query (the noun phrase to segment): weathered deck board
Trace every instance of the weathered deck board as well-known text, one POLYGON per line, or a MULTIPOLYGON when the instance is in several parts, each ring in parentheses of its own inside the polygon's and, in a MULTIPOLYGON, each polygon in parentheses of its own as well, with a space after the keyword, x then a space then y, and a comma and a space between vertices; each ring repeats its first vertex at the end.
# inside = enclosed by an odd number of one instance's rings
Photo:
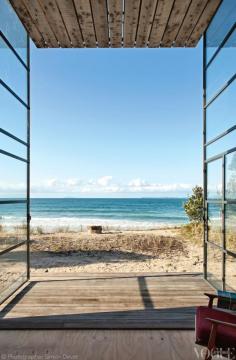
POLYGON ((159 0, 157 4, 156 12, 155 14, 149 40, 149 47, 159 47, 165 31, 171 11, 172 8, 174 3, 174 0, 159 0))
POLYGON ((91 6, 89 1, 85 0, 74 0, 74 3, 76 11, 77 17, 78 17, 81 30, 84 41, 86 47, 95 47, 97 46, 96 41, 96 35, 95 33, 93 19, 91 6))
POLYGON ((191 2, 190 6, 182 24, 181 28, 180 28, 175 41, 174 46, 177 47, 184 47, 188 39, 189 34, 193 31, 198 21, 198 20, 202 13, 208 1, 209 0, 202 0, 201 2, 197 2, 195 1, 191 2))
POLYGON ((217 9, 221 3, 222 0, 209 0, 197 23, 186 44, 187 47, 192 47, 196 46, 198 42, 197 40, 202 33, 206 30, 213 16, 217 10, 217 9))
POLYGON ((31 38, 37 47, 47 47, 43 34, 40 32, 30 14, 28 10, 25 6, 23 2, 20 0, 11 0, 11 3, 16 12, 23 23, 25 28, 30 35, 31 38))
POLYGON ((112 47, 121 47, 122 45, 122 19, 123 5, 123 1, 121 0, 108 0, 108 5, 109 17, 108 17, 110 33, 110 43, 112 47))
POLYGON ((36 26, 39 28, 43 27, 44 30, 43 35, 45 42, 49 47, 55 48, 59 47, 59 44, 54 32, 53 32, 51 27, 48 22, 44 12, 38 1, 39 0, 24 0, 23 2, 29 13, 36 26))
POLYGON ((73 0, 61 0, 57 2, 57 3, 60 13, 63 14, 63 18, 64 24, 71 42, 71 46, 74 47, 78 48, 83 47, 83 40, 81 31, 77 16, 76 17, 76 12, 74 7, 73 0))
POLYGON ((137 32, 136 43, 136 47, 146 47, 147 45, 152 26, 153 20, 155 13, 156 8, 157 0, 153 1, 154 0, 143 0, 141 6, 139 21, 137 32))
POLYGON ((40 2, 43 11, 52 29, 58 40, 61 47, 71 47, 71 40, 68 34, 62 15, 61 15, 56 2, 55 0, 45 0, 42 2, 40 2))
POLYGON ((173 46, 176 40, 176 46, 192 46, 196 45, 215 13, 221 0, 125 0, 31 0, 9 0, 35 43, 39 47, 57 47, 58 43, 62 47, 146 47, 173 46))
POLYGON ((8 358, 19 357, 25 355, 26 359, 31 353, 34 357, 45 359, 54 358, 58 359, 109 360, 155 360, 159 359, 164 360, 195 360, 203 357, 200 355, 201 347, 194 345, 194 331, 190 331, 136 330, 62 330, 56 331, 51 330, 47 331, 43 330, 28 330, 11 331, 0 331, 0 344, 1 354, 3 354, 8 358))
POLYGON ((108 47, 109 45, 109 38, 108 19, 108 15, 107 4, 106 0, 101 0, 99 1, 95 0, 91 0, 91 6, 93 14, 96 36, 98 44, 98 47, 108 47))
POLYGON ((173 44, 187 12, 189 7, 191 3, 191 0, 175 0, 165 31, 164 36, 163 35, 161 46, 164 47, 171 47, 173 44))
POLYGON ((0 329, 24 328, 37 329, 77 328, 118 329, 194 329, 194 321, 195 307, 206 303, 206 299, 202 294, 213 290, 199 275, 189 274, 180 275, 136 274, 103 274, 80 274, 72 276, 38 276, 32 279, 22 291, 0 307, 0 329))
POLYGON ((136 38, 137 26, 138 26, 139 12, 141 0, 126 0, 125 3, 125 7, 124 12, 125 16, 124 23, 124 47, 130 47, 134 46, 136 38))

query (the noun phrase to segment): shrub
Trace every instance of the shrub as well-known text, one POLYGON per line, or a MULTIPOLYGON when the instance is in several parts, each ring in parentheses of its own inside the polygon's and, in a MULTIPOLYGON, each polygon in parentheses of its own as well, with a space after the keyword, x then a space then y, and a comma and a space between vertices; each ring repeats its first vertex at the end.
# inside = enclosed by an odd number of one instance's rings
POLYGON ((193 193, 188 199, 184 205, 184 208, 187 215, 190 221, 190 222, 197 223, 202 223, 204 218, 204 205, 203 192, 203 188, 199 186, 196 186, 192 189, 193 193))
POLYGON ((203 238, 203 228, 204 230, 203 223, 201 223, 193 222, 182 226, 180 230, 181 236, 182 234, 183 239, 190 241, 195 244, 202 244, 203 238))

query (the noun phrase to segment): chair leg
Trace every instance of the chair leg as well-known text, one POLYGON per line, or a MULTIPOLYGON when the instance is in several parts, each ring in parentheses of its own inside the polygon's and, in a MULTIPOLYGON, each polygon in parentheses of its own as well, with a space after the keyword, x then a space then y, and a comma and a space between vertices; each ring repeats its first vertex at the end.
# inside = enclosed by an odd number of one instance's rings
POLYGON ((211 360, 212 358, 212 352, 214 351, 215 347, 216 338, 217 328, 217 324, 212 324, 210 335, 208 343, 207 350, 205 358, 205 360, 211 360))

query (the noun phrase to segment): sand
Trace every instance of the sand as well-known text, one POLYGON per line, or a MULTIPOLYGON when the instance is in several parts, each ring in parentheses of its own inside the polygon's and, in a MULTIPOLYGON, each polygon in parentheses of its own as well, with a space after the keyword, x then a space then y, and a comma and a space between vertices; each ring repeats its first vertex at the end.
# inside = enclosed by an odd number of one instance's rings
POLYGON ((138 231, 129 231, 113 232, 97 235, 86 233, 58 233, 50 234, 32 235, 32 246, 31 263, 32 273, 42 272, 42 270, 46 272, 111 272, 202 272, 203 264, 203 253, 202 246, 182 238, 179 228, 163 228, 165 229, 138 231))
MULTIPOLYGON (((132 231, 108 232, 98 235, 91 234, 84 232, 59 232, 44 234, 31 234, 31 275, 46 273, 80 273, 92 272, 101 273, 142 272, 159 272, 163 273, 186 272, 203 273, 203 242, 200 234, 196 237, 187 235, 183 232, 183 228, 163 228, 156 230, 132 231)), ((4 255, 0 265, 0 293, 26 272, 26 253, 25 246, 18 248, 11 252, 4 255)), ((214 273, 220 280, 222 275, 222 253, 216 248, 210 247, 208 255, 208 271, 214 273)), ((236 289, 236 273, 235 268, 236 260, 228 255, 226 276, 227 282, 231 289, 236 289)))

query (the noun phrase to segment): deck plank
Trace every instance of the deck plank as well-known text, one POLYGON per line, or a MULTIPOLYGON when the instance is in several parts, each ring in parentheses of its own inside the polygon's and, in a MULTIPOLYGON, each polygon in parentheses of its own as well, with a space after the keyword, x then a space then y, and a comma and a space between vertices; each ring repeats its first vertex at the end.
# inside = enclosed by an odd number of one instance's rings
POLYGON ((66 29, 70 39, 71 45, 73 47, 78 48, 83 47, 83 40, 81 31, 76 12, 74 5, 73 0, 59 0, 61 1, 57 1, 57 4, 59 9, 66 29))
POLYGON ((175 0, 169 19, 165 30, 161 44, 162 47, 171 47, 174 43, 176 37, 184 19, 189 7, 191 3, 191 0, 175 0))
POLYGON ((38 274, 16 296, 10 299, 0 307, 0 329, 24 328, 35 329, 43 328, 48 329, 74 328, 83 329, 93 328, 104 329, 194 329, 195 306, 206 304, 206 299, 203 294, 213 290, 210 286, 200 275, 190 274, 171 275, 139 274, 99 274, 80 274, 66 277, 66 274, 57 277, 52 275, 47 276, 38 274))
POLYGON ((156 8, 157 0, 153 1, 154 0, 143 0, 141 6, 139 20, 137 32, 136 43, 136 47, 146 47, 147 45, 152 26, 153 20, 155 13, 156 8))
POLYGON ((109 47, 109 38, 108 19, 108 15, 107 4, 106 0, 99 0, 101 1, 95 0, 91 0, 91 5, 93 16, 96 35, 97 41, 98 43, 98 47, 104 48, 105 47, 109 47))
POLYGON ((90 1, 86 0, 74 0, 74 3, 77 15, 82 33, 83 38, 85 45, 85 47, 95 47, 97 46, 96 41, 96 36, 94 27, 92 11, 90 1))
POLYGON ((51 330, 47 331, 43 330, 32 331, 26 330, 14 331, 0 331, 0 343, 1 353, 12 358, 14 357, 33 354, 39 358, 46 359, 52 358, 61 359, 69 359, 98 360, 129 360, 133 359, 138 360, 155 360, 159 359, 164 360, 196 360, 200 355, 201 347, 194 345, 195 336, 193 331, 188 331, 137 330, 74 330, 65 330, 55 331, 51 330))
POLYGON ((66 48, 71 47, 71 41, 64 23, 60 12, 56 1, 54 0, 45 0, 42 2, 40 2, 43 11, 48 21, 49 22, 54 34, 56 34, 57 40, 58 40, 61 47, 66 48))
POLYGON ((108 0, 108 9, 109 15, 108 19, 110 32, 110 46, 113 47, 122 47, 122 19, 123 5, 123 1, 121 0, 108 0))
POLYGON ((134 47, 135 42, 139 16, 139 12, 141 0, 126 0, 125 2, 124 17, 125 15, 124 22, 124 47, 134 47))
POLYGON ((23 2, 20 0, 10 0, 10 2, 12 6, 18 15, 20 19, 24 25, 31 38, 37 47, 42 48, 48 47, 47 46, 45 40, 43 36, 40 32, 30 14, 28 10, 25 6, 23 2))
POLYGON ((179 31, 174 44, 175 47, 184 47, 189 37, 189 34, 191 34, 197 24, 200 17, 208 1, 209 0, 196 0, 192 2, 191 2, 190 6, 179 31))
POLYGON ((193 47, 197 45, 199 39, 206 29, 222 1, 223 0, 209 0, 206 7, 205 7, 204 11, 201 15, 196 25, 187 42, 186 41, 186 46, 191 47, 193 47))
POLYGON ((174 0, 159 0, 157 4, 156 12, 154 17, 151 31, 149 41, 149 47, 159 47, 165 31, 171 11, 173 6, 174 0))
POLYGON ((37 27, 43 35, 43 37, 48 47, 56 48, 59 47, 59 44, 54 32, 53 32, 49 23, 48 22, 44 12, 43 12, 39 2, 38 0, 23 0, 23 2, 29 13, 32 19, 37 27))

